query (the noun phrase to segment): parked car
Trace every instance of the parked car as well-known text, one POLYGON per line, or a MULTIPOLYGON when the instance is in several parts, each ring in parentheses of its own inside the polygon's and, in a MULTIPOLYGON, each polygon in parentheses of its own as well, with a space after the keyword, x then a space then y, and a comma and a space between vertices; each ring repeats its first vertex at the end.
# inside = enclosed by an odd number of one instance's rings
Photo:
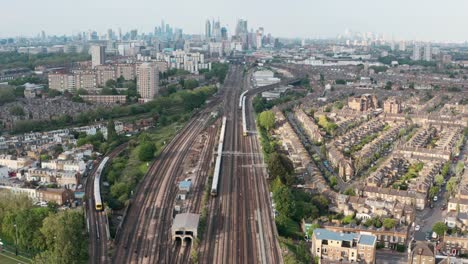
POLYGON ((415 230, 415 231, 419 231, 420 229, 420 225, 416 225, 415 230))
POLYGON ((438 201, 438 197, 436 196, 434 196, 433 201, 436 202, 438 201))

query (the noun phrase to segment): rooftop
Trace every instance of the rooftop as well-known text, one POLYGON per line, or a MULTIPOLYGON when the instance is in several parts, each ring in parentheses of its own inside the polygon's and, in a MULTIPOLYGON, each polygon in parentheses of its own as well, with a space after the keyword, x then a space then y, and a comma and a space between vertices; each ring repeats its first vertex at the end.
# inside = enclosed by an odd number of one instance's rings
POLYGON ((175 229, 193 229, 197 230, 200 216, 199 214, 186 213, 182 213, 184 214, 178 214, 175 216, 172 228, 175 229))
POLYGON ((360 244, 372 246, 375 244, 376 238, 376 237, 371 235, 367 235, 361 234, 359 238, 358 244, 360 244))
POLYGON ((326 229, 318 228, 314 230, 314 235, 315 235, 317 239, 324 240, 346 241, 353 241, 356 237, 357 239, 358 234, 352 233, 344 233, 334 232, 326 229))
POLYGON ((179 183, 179 189, 188 188, 192 187, 191 186, 191 181, 183 181, 179 183))

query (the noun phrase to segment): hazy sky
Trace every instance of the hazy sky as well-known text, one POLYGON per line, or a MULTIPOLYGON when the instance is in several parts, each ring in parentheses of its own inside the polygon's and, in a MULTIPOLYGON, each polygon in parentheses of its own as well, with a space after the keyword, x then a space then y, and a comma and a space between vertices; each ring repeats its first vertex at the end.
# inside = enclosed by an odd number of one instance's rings
POLYGON ((286 37, 333 37, 344 32, 346 28, 356 31, 371 31, 385 34, 396 39, 410 39, 452 41, 468 41, 468 0, 288 0, 126 0, 2 0, 1 4, 0 19, 0 37, 37 35, 43 29, 48 34, 70 34, 93 29, 101 33, 110 28, 117 30, 120 26, 124 31, 134 28, 144 32, 152 31, 155 25, 160 25, 161 18, 175 27, 183 28, 186 33, 203 33, 206 18, 220 18, 222 25, 227 25, 230 35, 234 30, 237 18, 244 18, 248 20, 249 29, 262 26, 275 36, 286 37))

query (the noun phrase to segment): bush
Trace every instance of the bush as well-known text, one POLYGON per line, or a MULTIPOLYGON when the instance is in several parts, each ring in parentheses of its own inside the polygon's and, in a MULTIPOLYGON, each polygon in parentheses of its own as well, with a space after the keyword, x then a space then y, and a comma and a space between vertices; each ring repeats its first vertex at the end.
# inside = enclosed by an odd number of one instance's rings
POLYGON ((150 161, 153 159, 156 148, 153 143, 147 142, 142 142, 140 145, 139 153, 138 156, 141 162, 142 161, 150 161))

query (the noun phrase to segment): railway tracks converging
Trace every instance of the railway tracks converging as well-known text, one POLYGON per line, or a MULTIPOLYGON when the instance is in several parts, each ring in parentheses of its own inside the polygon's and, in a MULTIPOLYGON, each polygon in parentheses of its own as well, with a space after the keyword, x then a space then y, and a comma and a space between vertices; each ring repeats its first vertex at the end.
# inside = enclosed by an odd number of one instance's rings
POLYGON ((261 151, 255 133, 244 133, 249 129, 254 132, 255 126, 249 92, 241 104, 245 114, 238 109, 238 101, 243 83, 243 68, 239 66, 231 66, 222 89, 218 94, 218 98, 203 110, 194 116, 164 149, 156 161, 152 163, 147 173, 138 188, 131 202, 119 236, 115 240, 115 254, 112 258, 112 263, 189 263, 191 244, 187 245, 180 242, 173 242, 170 231, 173 218, 173 207, 177 192, 177 182, 183 179, 183 165, 196 138, 204 131, 208 132, 207 142, 200 151, 199 163, 193 184, 191 199, 187 205, 189 212, 201 213, 201 201, 207 180, 208 173, 213 165, 213 152, 215 148, 218 128, 207 126, 211 111, 219 101, 223 100, 223 114, 226 118, 226 129, 217 195, 209 198, 207 205, 208 209, 205 232, 198 248, 198 259, 200 263, 282 263, 274 222, 270 207, 270 201, 266 173, 262 165, 261 151))

